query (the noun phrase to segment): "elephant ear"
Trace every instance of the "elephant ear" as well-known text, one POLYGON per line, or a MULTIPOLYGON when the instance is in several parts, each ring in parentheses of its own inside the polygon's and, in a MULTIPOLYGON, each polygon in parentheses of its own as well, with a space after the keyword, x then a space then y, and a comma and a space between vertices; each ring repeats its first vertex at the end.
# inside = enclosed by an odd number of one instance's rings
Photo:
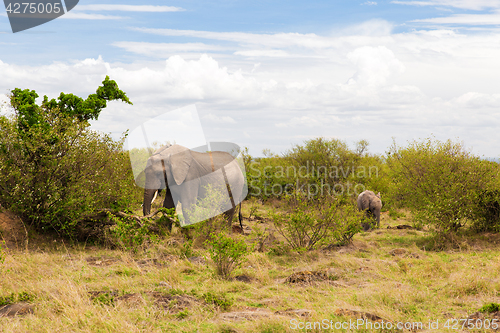
POLYGON ((172 151, 170 157, 170 166, 172 174, 176 184, 179 185, 183 183, 187 176, 190 168, 191 163, 193 159, 191 153, 189 149, 178 145, 175 145, 170 148, 172 151))

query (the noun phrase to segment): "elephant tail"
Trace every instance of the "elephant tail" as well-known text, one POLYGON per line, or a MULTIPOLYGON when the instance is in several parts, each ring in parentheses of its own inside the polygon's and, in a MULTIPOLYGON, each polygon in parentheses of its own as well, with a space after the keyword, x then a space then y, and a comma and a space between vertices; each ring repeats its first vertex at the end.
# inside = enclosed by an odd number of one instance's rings
POLYGON ((240 201, 239 206, 239 208, 238 217, 242 233, 243 233, 243 227, 242 222, 243 218, 241 210, 242 208, 242 204, 240 201))

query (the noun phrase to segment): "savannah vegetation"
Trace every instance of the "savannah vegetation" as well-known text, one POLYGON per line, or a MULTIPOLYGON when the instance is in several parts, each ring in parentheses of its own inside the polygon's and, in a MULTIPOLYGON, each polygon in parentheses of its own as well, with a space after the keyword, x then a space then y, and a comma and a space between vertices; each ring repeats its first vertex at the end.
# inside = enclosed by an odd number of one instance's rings
MULTIPOLYGON (((249 195, 243 203, 244 233, 231 232, 221 216, 182 229, 172 210, 159 208, 161 198, 154 203, 158 212, 149 217, 140 217, 143 189, 135 185, 129 154, 123 147, 123 141, 92 130, 88 120, 96 120, 109 101, 131 102, 114 81, 106 77, 95 93, 85 99, 62 92, 58 99, 43 98, 39 105, 36 91, 13 89, 10 96, 11 116, 0 116, 0 202, 4 218, 0 251, 0 308, 21 303, 32 309, 31 314, 0 318, 1 332, 45 332, 50 331, 103 332, 294 332, 292 323, 329 321, 344 322, 363 316, 393 322, 423 322, 467 318, 474 313, 484 321, 497 313, 500 300, 500 164, 473 155, 461 142, 431 138, 412 141, 402 146, 395 143, 382 155, 370 154, 368 141, 362 140, 351 147, 341 140, 320 138, 305 141, 278 155, 266 149, 260 159, 243 151, 249 195), (381 192, 384 206, 379 229, 363 232, 360 224, 368 218, 356 209, 355 198, 365 189, 381 192), (7 220, 18 228, 5 229, 7 220)), ((135 151, 130 153, 147 156, 148 151, 135 151)))

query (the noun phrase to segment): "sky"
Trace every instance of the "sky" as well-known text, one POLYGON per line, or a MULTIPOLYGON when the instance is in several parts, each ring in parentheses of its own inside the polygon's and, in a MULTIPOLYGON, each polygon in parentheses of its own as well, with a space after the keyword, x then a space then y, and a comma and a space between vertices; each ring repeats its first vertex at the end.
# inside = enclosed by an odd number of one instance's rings
MULTIPOLYGON (((94 92, 106 75, 117 82, 134 104, 111 102, 92 125, 93 129, 112 134, 114 138, 168 112, 195 104, 206 141, 230 141, 249 149, 252 156, 262 156, 263 148, 275 153, 282 153, 305 140, 321 137, 343 140, 352 147, 360 140, 368 140, 370 153, 384 154, 394 141, 402 147, 410 140, 434 137, 439 140, 461 141, 477 156, 500 157, 500 0, 359 1, 355 0, 329 1, 234 0, 214 1, 105 1, 81 0, 75 8, 58 19, 13 35, 4 6, 0 10, 0 113, 9 113, 5 103, 10 90, 16 88, 36 90, 40 96, 57 97, 61 91, 85 97, 94 92)), ((169 132, 167 127, 164 141, 177 142, 178 132, 169 132)))

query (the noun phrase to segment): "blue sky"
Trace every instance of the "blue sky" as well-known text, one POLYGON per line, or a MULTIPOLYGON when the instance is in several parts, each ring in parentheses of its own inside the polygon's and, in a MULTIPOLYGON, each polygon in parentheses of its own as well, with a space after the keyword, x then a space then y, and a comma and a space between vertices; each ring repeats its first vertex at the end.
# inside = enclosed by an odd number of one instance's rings
POLYGON ((477 154, 499 157, 500 93, 500 0, 354 1, 111 1, 104 3, 81 0, 73 10, 57 20, 13 35, 5 11, 0 10, 0 102, 8 90, 16 87, 34 89, 55 98, 61 90, 85 96, 92 93, 107 74, 132 98, 134 106, 113 102, 93 127, 119 137, 120 133, 165 112, 196 103, 207 139, 231 141, 249 147, 253 155, 260 155, 264 147, 279 153, 306 139, 321 136, 342 139, 351 145, 361 139, 368 139, 371 152, 383 153, 395 138, 398 143, 433 135, 439 139, 460 139, 477 154))

